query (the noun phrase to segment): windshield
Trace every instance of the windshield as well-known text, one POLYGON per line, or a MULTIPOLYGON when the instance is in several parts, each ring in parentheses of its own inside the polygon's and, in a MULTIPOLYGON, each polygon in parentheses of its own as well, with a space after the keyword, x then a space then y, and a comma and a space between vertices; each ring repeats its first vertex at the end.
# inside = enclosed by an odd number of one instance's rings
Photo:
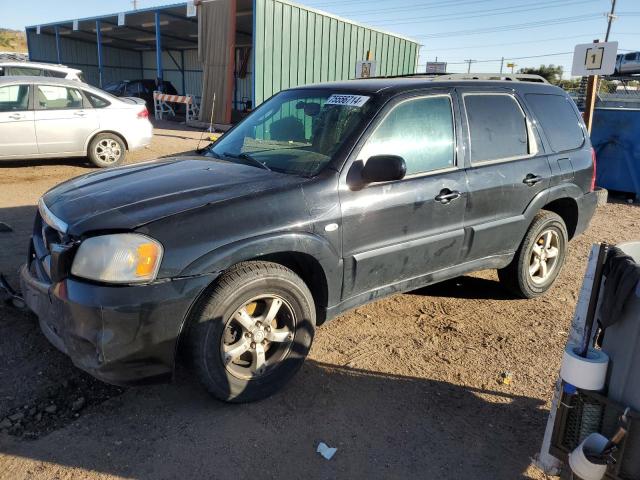
POLYGON ((208 148, 205 155, 266 168, 278 172, 306 176, 313 176, 320 172, 331 160, 340 147, 366 116, 373 103, 370 97, 363 95, 345 94, 326 89, 318 90, 305 90, 282 91, 261 106, 234 129, 208 148))

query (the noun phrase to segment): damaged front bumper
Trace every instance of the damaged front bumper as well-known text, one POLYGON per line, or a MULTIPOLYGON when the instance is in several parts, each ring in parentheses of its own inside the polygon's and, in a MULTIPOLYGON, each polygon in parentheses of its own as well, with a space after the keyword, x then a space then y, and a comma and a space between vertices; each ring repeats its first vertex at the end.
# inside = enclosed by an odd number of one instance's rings
POLYGON ((212 275, 175 279, 137 286, 109 286, 68 278, 56 283, 50 283, 41 279, 31 261, 20 270, 20 281, 24 299, 27 305, 38 317, 42 331, 52 344, 69 356, 76 366, 105 382, 117 385, 128 385, 169 381, 172 376, 178 337, 191 307, 200 294, 214 279, 212 275))

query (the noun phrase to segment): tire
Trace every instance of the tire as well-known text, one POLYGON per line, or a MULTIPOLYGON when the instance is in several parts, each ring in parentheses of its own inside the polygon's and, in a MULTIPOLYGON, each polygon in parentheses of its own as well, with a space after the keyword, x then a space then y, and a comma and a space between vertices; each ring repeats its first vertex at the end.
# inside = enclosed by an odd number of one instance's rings
POLYGON ((226 402, 241 403, 264 399, 282 388, 294 375, 302 365, 312 344, 316 323, 315 307, 312 295, 305 283, 294 272, 279 264, 261 261, 240 263, 223 274, 213 287, 201 300, 194 310, 187 331, 187 354, 200 381, 213 396, 226 402), (272 308, 277 312, 273 319, 269 320, 272 308))
POLYGON ((119 166, 123 164, 126 157, 126 147, 122 138, 116 134, 108 133, 102 133, 95 136, 89 144, 88 152, 88 156, 91 162, 96 166, 102 168, 110 168, 119 166))
POLYGON ((542 295, 551 287, 561 270, 565 260, 568 241, 567 227, 561 217, 553 212, 542 210, 534 218, 511 263, 505 268, 498 270, 498 276, 501 283, 511 292, 518 297, 531 299, 542 295), (547 249, 547 241, 551 238, 550 245, 547 249), (545 271, 543 268, 542 263, 547 266, 545 271), (542 256, 536 252, 544 252, 542 256), (530 269, 535 271, 531 274, 530 269), (533 249, 537 246, 537 250, 533 249))
POLYGON ((607 205, 608 201, 608 190, 598 187, 595 190, 596 195, 597 199, 597 206, 599 207, 607 205))

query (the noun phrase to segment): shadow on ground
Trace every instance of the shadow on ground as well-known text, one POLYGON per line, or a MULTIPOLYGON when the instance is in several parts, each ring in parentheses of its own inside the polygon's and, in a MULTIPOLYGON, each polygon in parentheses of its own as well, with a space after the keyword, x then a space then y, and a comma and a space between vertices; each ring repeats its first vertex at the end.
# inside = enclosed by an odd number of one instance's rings
POLYGON ((498 281, 489 279, 469 276, 464 276, 439 283, 410 292, 410 294, 416 295, 465 299, 511 300, 515 299, 498 281))
POLYGON ((284 391, 262 402, 244 405, 228 405, 213 400, 190 380, 180 379, 176 385, 131 389, 121 396, 94 407, 81 420, 36 441, 9 443, 0 448, 0 455, 5 455, 5 472, 19 478, 34 466, 33 461, 53 464, 137 479, 182 478, 364 478, 512 479, 520 477, 528 467, 542 433, 545 413, 539 400, 458 386, 438 381, 382 374, 323 364, 310 361, 284 391), (339 449, 332 461, 325 460, 314 452, 320 440, 339 449))

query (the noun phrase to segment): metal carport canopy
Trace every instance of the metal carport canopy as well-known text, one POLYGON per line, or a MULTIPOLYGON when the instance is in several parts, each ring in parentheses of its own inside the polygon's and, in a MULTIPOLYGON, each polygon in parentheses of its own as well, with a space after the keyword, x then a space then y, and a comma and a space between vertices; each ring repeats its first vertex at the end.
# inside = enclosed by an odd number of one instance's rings
POLYGON ((156 50, 156 60, 157 76, 162 79, 163 73, 161 51, 166 50, 181 50, 196 49, 198 45, 198 24, 197 17, 187 17, 187 2, 165 6, 148 8, 118 13, 72 20, 68 20, 26 27, 28 40, 29 32, 36 33, 39 27, 41 35, 55 36, 58 62, 63 63, 61 58, 60 39, 66 38, 97 45, 99 69, 102 83, 102 46, 106 46, 139 52, 156 50), (118 26, 118 16, 124 14, 124 25, 118 26))

